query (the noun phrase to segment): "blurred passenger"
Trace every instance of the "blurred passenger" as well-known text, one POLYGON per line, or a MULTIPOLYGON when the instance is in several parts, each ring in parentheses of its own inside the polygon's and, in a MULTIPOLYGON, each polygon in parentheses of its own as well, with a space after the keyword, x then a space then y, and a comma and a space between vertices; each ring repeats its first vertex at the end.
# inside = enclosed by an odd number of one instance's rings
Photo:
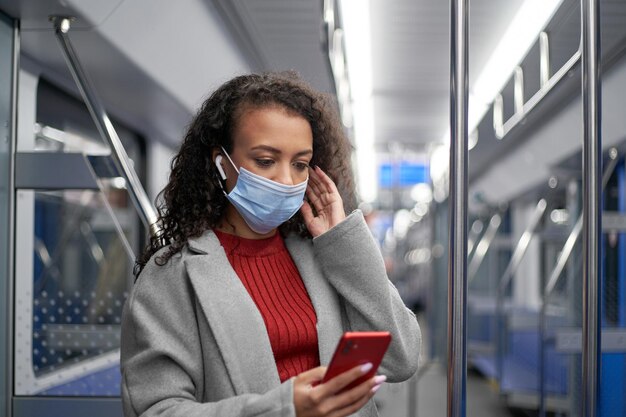
POLYGON ((377 416, 372 398, 382 382, 407 380, 416 372, 421 336, 415 316, 406 308, 386 274, 380 253, 359 209, 346 214, 355 205, 348 144, 330 98, 314 91, 293 73, 239 76, 223 85, 209 97, 191 123, 179 151, 173 161, 168 184, 163 191, 159 214, 162 230, 137 262, 137 280, 123 312, 121 362, 123 376, 122 397, 126 416, 182 416, 187 417, 270 416, 377 416), (369 369, 361 365, 322 384, 318 384, 342 334, 347 331, 385 330, 392 333, 392 342, 377 376, 346 392, 340 390, 369 369))

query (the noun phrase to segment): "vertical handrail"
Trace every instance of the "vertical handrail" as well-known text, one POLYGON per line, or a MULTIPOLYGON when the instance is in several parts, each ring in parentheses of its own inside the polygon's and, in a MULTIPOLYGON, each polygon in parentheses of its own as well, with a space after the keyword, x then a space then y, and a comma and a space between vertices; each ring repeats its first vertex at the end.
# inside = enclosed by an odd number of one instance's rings
POLYGON ((131 163, 122 143, 109 118, 106 111, 82 67, 67 34, 70 28, 71 19, 67 17, 53 17, 52 20, 57 38, 67 65, 100 134, 110 146, 115 166, 126 181, 128 191, 142 221, 153 236, 158 235, 159 229, 156 212, 149 199, 131 163))
POLYGON ((504 321, 503 304, 506 289, 517 271, 534 235, 536 228, 543 216, 547 207, 547 203, 545 199, 541 199, 537 204, 529 222, 525 230, 521 236, 512 255, 511 259, 499 281, 496 298, 496 310, 495 314, 496 326, 496 330, 495 334, 497 346, 497 370, 498 380, 502 383, 503 373, 503 357, 504 351, 503 347, 504 343, 502 339, 502 329, 504 321))
POLYGON ((450 32, 450 89, 450 181, 449 189, 450 219, 449 263, 448 284, 448 316, 447 413, 448 417, 464 417, 466 412, 466 366, 467 356, 466 345, 467 277, 467 168, 468 146, 468 0, 450 0, 451 17, 450 32))
POLYGON ((583 298, 582 309, 583 313, 582 334, 583 338, 582 359, 582 384, 581 417, 594 417, 599 414, 600 370, 600 353, 601 349, 600 332, 600 304, 601 214, 601 166, 602 162, 601 145, 601 86, 600 69, 601 61, 600 0, 581 0, 582 66, 583 135, 583 283, 583 298))

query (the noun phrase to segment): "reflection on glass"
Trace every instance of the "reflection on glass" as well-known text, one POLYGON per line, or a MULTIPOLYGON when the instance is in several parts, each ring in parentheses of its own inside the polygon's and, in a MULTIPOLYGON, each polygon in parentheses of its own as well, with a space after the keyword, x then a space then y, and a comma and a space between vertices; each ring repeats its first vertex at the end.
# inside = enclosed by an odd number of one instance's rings
MULTIPOLYGON (((123 303, 128 294, 129 279, 132 275, 132 264, 105 208, 101 194, 93 191, 35 192, 35 214, 32 348, 32 363, 35 376, 39 377, 68 366, 119 349, 119 328, 123 303)), ((127 197, 124 190, 109 188, 107 199, 114 208, 123 209, 127 204, 127 197)), ((131 229, 130 224, 124 224, 128 216, 118 215, 118 219, 126 233, 131 229)))

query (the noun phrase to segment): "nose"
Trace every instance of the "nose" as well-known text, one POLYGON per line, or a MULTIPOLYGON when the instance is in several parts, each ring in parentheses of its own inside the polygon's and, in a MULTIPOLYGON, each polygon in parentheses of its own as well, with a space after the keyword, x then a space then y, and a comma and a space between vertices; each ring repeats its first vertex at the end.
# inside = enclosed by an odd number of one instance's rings
POLYGON ((295 180, 290 164, 281 164, 279 168, 276 173, 274 180, 275 181, 285 185, 295 185, 295 180))

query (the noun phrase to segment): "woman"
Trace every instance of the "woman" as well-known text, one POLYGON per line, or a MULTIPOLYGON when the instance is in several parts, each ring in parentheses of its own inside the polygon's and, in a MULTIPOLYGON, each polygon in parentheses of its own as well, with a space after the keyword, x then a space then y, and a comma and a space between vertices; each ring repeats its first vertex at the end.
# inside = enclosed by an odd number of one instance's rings
POLYGON ((192 122, 172 166, 169 182, 162 193, 164 202, 159 211, 163 232, 154 238, 137 265, 137 279, 123 312, 121 357, 123 405, 126 416, 317 416, 378 415, 372 397, 383 381, 404 381, 415 373, 421 340, 416 318, 405 306, 386 276, 381 255, 358 209, 346 217, 343 201, 353 204, 348 145, 330 102, 290 73, 239 76, 220 87, 204 104, 192 122), (342 388, 368 371, 368 365, 355 368, 323 384, 319 383, 340 336, 347 331, 383 330, 391 332, 393 340, 380 368, 381 374, 343 393, 342 388))

